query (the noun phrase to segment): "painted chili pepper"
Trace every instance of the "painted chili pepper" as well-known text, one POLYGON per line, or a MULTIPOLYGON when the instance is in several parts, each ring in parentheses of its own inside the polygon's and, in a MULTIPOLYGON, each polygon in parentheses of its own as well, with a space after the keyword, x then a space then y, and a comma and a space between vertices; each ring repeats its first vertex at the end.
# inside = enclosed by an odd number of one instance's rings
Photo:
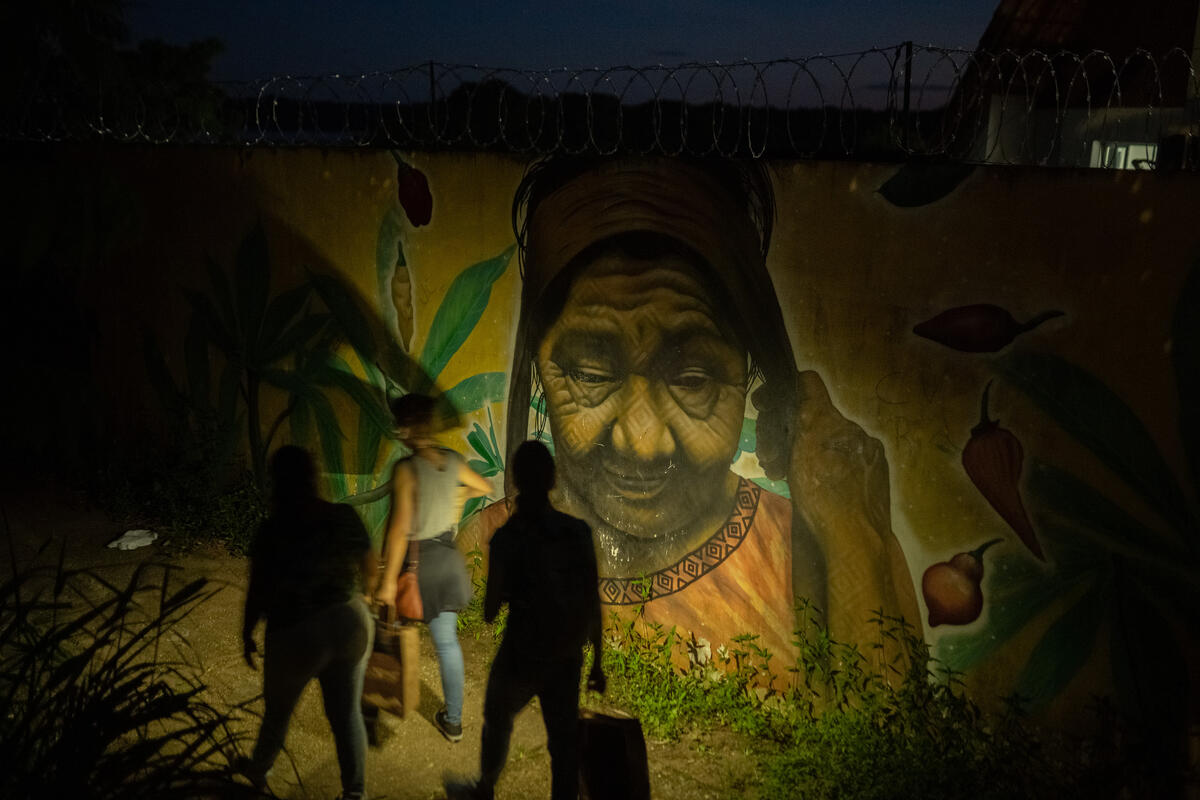
POLYGON ((988 417, 988 401, 991 384, 990 380, 982 394, 980 422, 971 430, 971 437, 962 453, 962 464, 967 474, 983 496, 1033 553, 1041 560, 1045 560, 1042 549, 1023 505, 1019 487, 1023 458, 1023 448, 1015 435, 988 417))
POLYGON ((1007 310, 991 304, 977 304, 952 308, 914 326, 913 333, 962 352, 996 352, 1008 345, 1015 337, 1036 327, 1049 319, 1063 315, 1063 311, 1053 310, 1042 312, 1023 324, 1017 322, 1007 310))
POLYGON ((949 561, 936 563, 927 568, 922 578, 922 592, 928 611, 928 621, 931 628, 941 624, 963 625, 975 621, 982 611, 983 601, 981 586, 984 570, 982 557, 985 550, 1002 540, 997 538, 989 541, 971 551, 956 554, 949 561))
POLYGON ((431 219, 433 201, 426 176, 419 170, 405 163, 397 157, 397 169, 398 199, 412 225, 418 227, 428 224, 431 219))
POLYGON ((400 251, 391 282, 391 296, 397 319, 397 328, 403 348, 407 351, 411 343, 414 329, 414 311, 412 279, 409 268, 404 261, 402 251, 400 251))

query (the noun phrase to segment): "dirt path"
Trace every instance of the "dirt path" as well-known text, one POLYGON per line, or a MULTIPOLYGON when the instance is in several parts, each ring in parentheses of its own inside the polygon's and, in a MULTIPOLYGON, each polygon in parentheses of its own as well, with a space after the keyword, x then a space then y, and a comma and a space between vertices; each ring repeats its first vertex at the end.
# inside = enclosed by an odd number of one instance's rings
MULTIPOLYGON (((29 563, 43 543, 50 543, 41 561, 52 565, 64 540, 66 567, 92 569, 112 583, 124 584, 140 564, 169 564, 177 568, 171 580, 179 584, 203 576, 222 588, 174 631, 190 643, 214 702, 233 705, 252 699, 261 692, 261 673, 248 670, 240 654, 240 620, 247 580, 247 561, 216 549, 173 554, 167 541, 129 552, 105 547, 128 527, 89 507, 76 492, 9 486, 0 496, 18 563, 29 563)), ((482 697, 493 644, 486 639, 462 638, 466 673, 463 741, 453 745, 439 734, 432 721, 442 696, 435 655, 427 631, 421 626, 421 701, 417 712, 404 719, 384 715, 381 745, 368 751, 367 762, 369 797, 420 800, 442 798, 442 773, 472 774, 478 766, 482 697)), ((722 731, 679 742, 648 742, 653 797, 659 800, 743 797, 756 781, 751 741, 722 731)), ((287 745, 291 761, 282 756, 270 777, 272 791, 284 798, 333 798, 340 792, 337 764, 318 689, 314 682, 305 693, 292 720, 287 745)), ((517 718, 508 765, 496 793, 499 798, 549 797, 549 760, 540 715, 533 705, 517 718)), ((252 719, 244 727, 248 740, 255 733, 252 719)), ((4 574, 11 572, 6 556, 4 574)))

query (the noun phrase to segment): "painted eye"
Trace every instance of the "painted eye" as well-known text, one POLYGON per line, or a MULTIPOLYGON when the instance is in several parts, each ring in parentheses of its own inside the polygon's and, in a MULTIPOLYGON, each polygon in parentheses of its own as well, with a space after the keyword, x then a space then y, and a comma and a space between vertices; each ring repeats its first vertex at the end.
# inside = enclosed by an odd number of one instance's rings
POLYGON ((614 380, 614 376, 609 372, 604 370, 588 367, 577 367, 568 370, 568 375, 570 379, 580 383, 594 385, 610 382, 614 380))
POLYGON ((680 388, 690 390, 697 390, 705 387, 712 380, 712 376, 708 371, 697 368, 691 368, 682 371, 671 377, 671 385, 680 388))

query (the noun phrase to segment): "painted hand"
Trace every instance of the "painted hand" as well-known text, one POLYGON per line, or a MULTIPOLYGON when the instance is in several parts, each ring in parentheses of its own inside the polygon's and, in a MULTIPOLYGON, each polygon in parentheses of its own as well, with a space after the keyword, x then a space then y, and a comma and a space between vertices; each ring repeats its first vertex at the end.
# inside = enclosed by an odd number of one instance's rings
MULTIPOLYGON (((784 420, 772 419, 768 409, 765 430, 787 430, 791 434, 787 473, 794 514, 807 525, 825 558, 828 591, 826 617, 834 638, 866 645, 879 637, 870 617, 876 609, 917 622, 918 614, 911 577, 890 523, 890 491, 888 466, 882 443, 846 417, 834 406, 821 377, 811 370, 797 374, 795 412, 790 425, 784 420)), ((760 412, 759 440, 765 435, 760 412)))

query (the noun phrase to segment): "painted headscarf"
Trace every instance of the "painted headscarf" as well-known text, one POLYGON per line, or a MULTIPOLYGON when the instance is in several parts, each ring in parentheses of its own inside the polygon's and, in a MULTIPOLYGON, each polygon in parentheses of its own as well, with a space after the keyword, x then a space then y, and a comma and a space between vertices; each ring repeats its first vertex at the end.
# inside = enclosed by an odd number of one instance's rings
MULTIPOLYGON (((608 240, 627 233, 649 233, 667 237, 694 253, 722 298, 729 300, 725 319, 740 338, 764 384, 752 397, 761 412, 770 406, 774 417, 788 419, 795 394, 795 365, 783 318, 765 262, 773 222, 774 204, 769 176, 758 162, 704 162, 673 158, 620 158, 556 158, 533 164, 518 189, 513 204, 513 223, 520 249, 523 285, 510 388, 507 428, 507 450, 509 457, 528 435, 533 353, 560 310, 550 298, 565 298, 567 288, 587 262, 579 256, 608 240)), ((758 459, 771 478, 786 475, 787 447, 775 437, 759 437, 758 459)))

